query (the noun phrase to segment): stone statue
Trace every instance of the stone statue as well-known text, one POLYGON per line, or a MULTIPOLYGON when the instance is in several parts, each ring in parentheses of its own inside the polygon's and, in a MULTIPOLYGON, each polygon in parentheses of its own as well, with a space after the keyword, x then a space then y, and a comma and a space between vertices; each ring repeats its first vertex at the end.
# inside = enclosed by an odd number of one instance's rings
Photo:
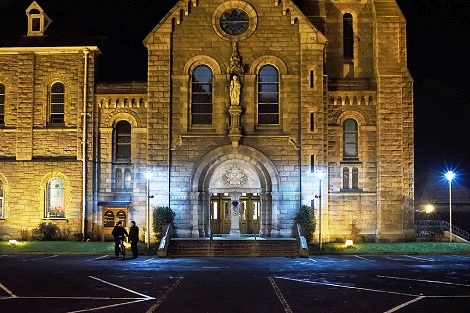
POLYGON ((233 75, 232 78, 230 85, 230 95, 231 105, 235 106, 239 106, 240 104, 240 98, 241 84, 238 78, 238 75, 233 75))

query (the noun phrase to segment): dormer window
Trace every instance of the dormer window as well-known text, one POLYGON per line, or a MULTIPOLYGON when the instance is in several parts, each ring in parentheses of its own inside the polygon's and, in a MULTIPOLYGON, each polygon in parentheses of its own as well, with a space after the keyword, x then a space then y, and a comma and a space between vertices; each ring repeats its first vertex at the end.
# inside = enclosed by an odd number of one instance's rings
POLYGON ((28 20, 28 31, 27 36, 43 36, 45 31, 52 21, 45 13, 42 8, 38 5, 36 1, 33 1, 31 5, 26 9, 26 13, 28 20))

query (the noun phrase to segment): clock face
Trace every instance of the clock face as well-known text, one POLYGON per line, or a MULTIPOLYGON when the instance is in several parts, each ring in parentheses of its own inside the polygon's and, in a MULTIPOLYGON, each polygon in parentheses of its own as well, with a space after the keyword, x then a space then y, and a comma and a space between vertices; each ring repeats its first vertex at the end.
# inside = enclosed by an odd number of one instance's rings
POLYGON ((244 11, 240 9, 231 9, 224 12, 220 18, 220 26, 223 31, 227 34, 232 36, 236 36, 241 34, 245 32, 249 27, 250 22, 248 14, 244 11))

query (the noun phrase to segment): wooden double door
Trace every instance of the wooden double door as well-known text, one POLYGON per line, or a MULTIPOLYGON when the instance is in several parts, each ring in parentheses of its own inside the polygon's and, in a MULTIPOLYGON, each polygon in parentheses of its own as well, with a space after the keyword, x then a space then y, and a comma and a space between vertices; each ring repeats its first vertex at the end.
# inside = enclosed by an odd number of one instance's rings
MULTIPOLYGON (((239 228, 241 234, 255 234, 259 233, 260 217, 260 196, 256 193, 242 193, 239 199, 239 228)), ((231 196, 226 192, 225 194, 213 194, 210 201, 211 229, 213 234, 229 234, 231 227, 231 196)))

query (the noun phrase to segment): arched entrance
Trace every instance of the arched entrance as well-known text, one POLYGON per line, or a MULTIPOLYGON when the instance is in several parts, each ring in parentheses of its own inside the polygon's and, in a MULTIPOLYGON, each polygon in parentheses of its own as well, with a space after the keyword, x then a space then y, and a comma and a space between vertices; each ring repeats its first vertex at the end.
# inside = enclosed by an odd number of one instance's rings
POLYGON ((235 237, 244 234, 259 234, 263 236, 270 235, 273 225, 277 225, 277 206, 273 204, 272 194, 278 192, 279 180, 278 174, 272 162, 261 152, 251 147, 241 145, 237 147, 227 146, 220 147, 207 154, 199 163, 194 172, 192 183, 193 192, 199 192, 198 219, 202 236, 225 234, 235 237))

